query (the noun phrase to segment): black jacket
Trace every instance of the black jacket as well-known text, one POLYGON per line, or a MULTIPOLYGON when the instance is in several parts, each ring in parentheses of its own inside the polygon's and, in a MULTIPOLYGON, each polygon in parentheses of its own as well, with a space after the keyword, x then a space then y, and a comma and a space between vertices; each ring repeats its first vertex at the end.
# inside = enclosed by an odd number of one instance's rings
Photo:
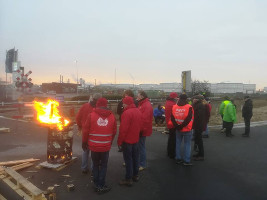
POLYGON ((199 101, 193 104, 194 114, 193 128, 194 130, 203 131, 205 128, 205 124, 206 124, 205 120, 206 108, 204 104, 203 105, 202 101, 199 101))
POLYGON ((247 99, 244 104, 242 110, 242 117, 246 119, 250 119, 253 115, 252 111, 253 107, 252 101, 251 99, 247 99))

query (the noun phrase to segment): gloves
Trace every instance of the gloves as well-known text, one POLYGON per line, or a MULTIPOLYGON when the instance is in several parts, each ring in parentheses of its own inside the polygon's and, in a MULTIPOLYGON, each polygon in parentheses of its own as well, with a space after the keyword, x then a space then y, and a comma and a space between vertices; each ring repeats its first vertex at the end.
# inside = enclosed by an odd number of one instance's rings
POLYGON ((177 125, 176 127, 175 125, 176 130, 181 130, 182 128, 182 126, 181 125, 177 125))
POLYGON ((83 151, 89 150, 88 149, 88 144, 86 143, 82 143, 82 147, 83 151))

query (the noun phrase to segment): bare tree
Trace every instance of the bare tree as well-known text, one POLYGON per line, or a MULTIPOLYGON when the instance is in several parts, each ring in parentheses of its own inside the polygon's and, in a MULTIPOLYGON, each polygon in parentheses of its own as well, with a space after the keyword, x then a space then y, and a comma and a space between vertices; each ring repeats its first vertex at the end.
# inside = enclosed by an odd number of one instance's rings
POLYGON ((199 94, 206 94, 204 95, 209 96, 210 92, 209 84, 207 80, 206 82, 205 80, 201 82, 202 81, 197 80, 193 80, 191 83, 192 90, 192 94, 194 95, 199 94))

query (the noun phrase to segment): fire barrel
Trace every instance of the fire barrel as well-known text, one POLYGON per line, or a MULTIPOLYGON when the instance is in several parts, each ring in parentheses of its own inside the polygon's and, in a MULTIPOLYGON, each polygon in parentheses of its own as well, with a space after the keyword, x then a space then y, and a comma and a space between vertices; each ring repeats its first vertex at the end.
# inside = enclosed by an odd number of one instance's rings
POLYGON ((53 164, 61 164, 72 159, 72 150, 73 138, 73 134, 72 130, 70 126, 66 127, 64 127, 64 129, 60 131, 58 129, 48 128, 47 150, 47 162, 53 164))

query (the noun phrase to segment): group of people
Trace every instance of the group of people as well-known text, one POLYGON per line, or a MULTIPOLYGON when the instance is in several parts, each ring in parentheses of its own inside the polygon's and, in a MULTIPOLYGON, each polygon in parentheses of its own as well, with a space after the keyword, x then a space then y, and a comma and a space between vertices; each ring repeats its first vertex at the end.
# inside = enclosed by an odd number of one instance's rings
MULTIPOLYGON (((171 159, 175 159, 177 164, 181 164, 185 166, 191 166, 191 141, 194 140, 194 150, 198 152, 192 156, 195 161, 204 161, 204 147, 201 133, 209 131, 207 129, 211 111, 211 107, 210 102, 201 95, 195 95, 190 101, 185 93, 179 96, 173 91, 168 97, 165 104, 165 118, 169 136, 167 147, 167 154, 171 159), (183 156, 181 149, 183 141, 184 145, 183 156)), ((96 192, 100 194, 110 191, 112 189, 106 185, 105 180, 110 149, 117 131, 117 124, 115 116, 107 106, 108 102, 101 94, 97 93, 90 98, 89 103, 84 104, 80 109, 76 117, 76 121, 79 129, 82 133, 82 147, 83 151, 82 158, 82 172, 87 174, 89 170, 88 163, 88 157, 91 150, 91 162, 92 177, 96 192)), ((118 103, 117 112, 120 121, 119 132, 117 143, 119 150, 123 152, 124 165, 126 169, 125 178, 120 181, 120 185, 132 186, 133 182, 138 182, 139 178, 139 171, 146 169, 146 138, 152 134, 152 130, 153 112, 155 118, 155 112, 145 92, 139 90, 136 100, 131 90, 126 90, 121 101, 118 103)), ((236 119, 236 111, 234 103, 227 98, 220 106, 220 111, 223 121, 223 130, 225 129, 227 137, 232 137, 231 130, 236 119)), ((247 96, 242 111, 246 126, 244 137, 249 136, 250 120, 252 116, 252 102, 247 96)), ((159 105, 157 109, 161 110, 163 106, 159 105)))
MULTIPOLYGON (((76 120, 78 127, 82 132, 82 146, 83 150, 82 163, 82 172, 86 174, 89 170, 88 163, 88 155, 91 150, 92 167, 92 176, 96 192, 99 194, 106 193, 112 189, 106 185, 105 180, 110 149, 117 131, 117 124, 116 119, 111 110, 107 108, 108 101, 99 94, 94 94, 88 103, 84 104, 80 109, 76 117, 76 120)), ((153 108, 145 92, 141 90, 138 94, 135 102, 132 91, 128 90, 124 92, 122 101, 119 103, 117 111, 120 116, 120 124, 117 144, 119 148, 123 153, 123 157, 125 164, 126 171, 125 178, 121 180, 119 184, 122 185, 131 186, 135 182, 139 182, 139 177, 138 173, 146 168, 146 138, 152 134, 153 108)))
MULTIPOLYGON (((234 104, 234 100, 226 96, 224 101, 221 104, 219 110, 219 112, 221 116, 223 121, 222 126, 221 132, 226 134, 226 137, 230 137, 234 136, 232 133, 233 124, 237 121, 236 112, 236 105, 234 104)), ((250 121, 253 115, 252 109, 253 111, 253 106, 252 101, 249 96, 245 96, 244 99, 244 104, 242 108, 242 117, 244 118, 245 126, 245 133, 242 134, 243 137, 249 137, 250 133, 250 121)))

